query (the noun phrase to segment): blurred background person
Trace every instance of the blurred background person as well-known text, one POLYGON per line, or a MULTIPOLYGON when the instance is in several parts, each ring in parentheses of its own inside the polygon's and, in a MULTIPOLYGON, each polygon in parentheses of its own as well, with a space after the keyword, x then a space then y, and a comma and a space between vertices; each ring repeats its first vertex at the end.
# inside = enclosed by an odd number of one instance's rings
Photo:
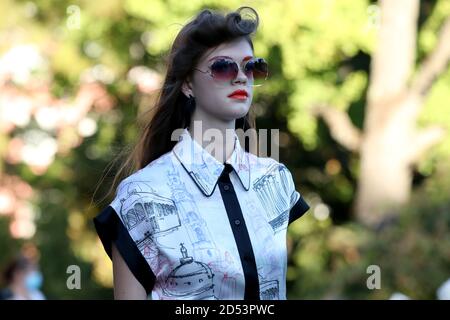
POLYGON ((20 254, 11 261, 4 271, 3 276, 5 285, 7 286, 0 291, 0 299, 7 300, 45 300, 44 294, 40 291, 43 281, 42 273, 39 271, 37 263, 24 255, 20 254))

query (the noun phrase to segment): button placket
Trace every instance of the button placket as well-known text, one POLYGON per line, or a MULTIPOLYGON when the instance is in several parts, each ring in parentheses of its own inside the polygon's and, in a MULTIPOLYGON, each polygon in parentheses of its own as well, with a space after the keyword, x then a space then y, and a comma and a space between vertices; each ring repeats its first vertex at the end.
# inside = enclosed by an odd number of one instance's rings
POLYGON ((230 164, 226 164, 225 168, 219 179, 218 185, 234 237, 241 261, 243 272, 244 270, 245 287, 244 300, 259 300, 260 298, 258 273, 252 245, 241 208, 234 188, 230 178, 230 174, 233 170, 230 164))

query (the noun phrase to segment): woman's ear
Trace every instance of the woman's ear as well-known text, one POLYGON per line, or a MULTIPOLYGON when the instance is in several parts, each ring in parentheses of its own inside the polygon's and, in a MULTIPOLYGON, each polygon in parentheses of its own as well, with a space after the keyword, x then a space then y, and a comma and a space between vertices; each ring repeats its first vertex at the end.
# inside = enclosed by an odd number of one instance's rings
POLYGON ((183 82, 182 87, 181 89, 184 95, 188 98, 191 96, 194 97, 193 91, 192 88, 192 84, 189 78, 183 82))

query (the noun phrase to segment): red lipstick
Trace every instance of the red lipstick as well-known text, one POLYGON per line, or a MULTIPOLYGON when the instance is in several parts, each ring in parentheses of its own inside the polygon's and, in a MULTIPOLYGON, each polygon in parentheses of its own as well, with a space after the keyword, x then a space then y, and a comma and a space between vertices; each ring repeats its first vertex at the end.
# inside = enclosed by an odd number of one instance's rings
POLYGON ((228 95, 228 97, 234 99, 245 100, 248 96, 248 95, 247 91, 243 90, 237 90, 228 95))

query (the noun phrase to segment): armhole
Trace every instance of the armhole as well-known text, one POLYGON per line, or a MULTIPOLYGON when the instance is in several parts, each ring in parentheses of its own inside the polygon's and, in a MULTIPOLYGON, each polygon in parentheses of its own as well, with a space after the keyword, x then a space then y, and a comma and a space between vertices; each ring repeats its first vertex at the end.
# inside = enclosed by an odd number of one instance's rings
POLYGON ((98 235, 106 252, 112 261, 112 241, 115 244, 119 252, 126 263, 130 270, 146 291, 147 295, 150 294, 153 288, 156 278, 149 265, 120 219, 114 208, 110 205, 94 218, 94 224, 98 235))
POLYGON ((291 209, 289 215, 289 220, 288 225, 290 224, 305 214, 310 208, 310 207, 306 202, 302 196, 300 195, 297 201, 291 209))

